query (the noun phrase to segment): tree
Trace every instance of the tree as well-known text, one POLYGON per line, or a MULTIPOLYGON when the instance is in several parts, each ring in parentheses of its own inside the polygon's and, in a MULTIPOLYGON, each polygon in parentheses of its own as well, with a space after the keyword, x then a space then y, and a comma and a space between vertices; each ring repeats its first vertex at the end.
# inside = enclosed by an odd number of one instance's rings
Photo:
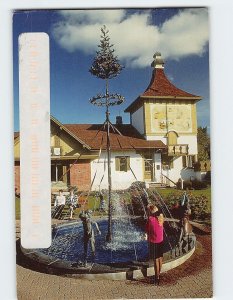
POLYGON ((115 50, 113 48, 112 50, 113 44, 110 44, 110 39, 108 35, 109 31, 107 29, 105 25, 101 28, 102 36, 101 34, 100 45, 97 46, 100 48, 100 51, 96 51, 96 56, 90 69, 90 73, 95 76, 102 79, 111 79, 115 77, 120 74, 120 73, 123 68, 120 64, 116 55, 115 57, 114 54, 115 50))
POLYGON ((210 138, 207 131, 207 127, 198 127, 197 134, 198 151, 198 155, 199 161, 203 161, 211 159, 210 158, 210 138))

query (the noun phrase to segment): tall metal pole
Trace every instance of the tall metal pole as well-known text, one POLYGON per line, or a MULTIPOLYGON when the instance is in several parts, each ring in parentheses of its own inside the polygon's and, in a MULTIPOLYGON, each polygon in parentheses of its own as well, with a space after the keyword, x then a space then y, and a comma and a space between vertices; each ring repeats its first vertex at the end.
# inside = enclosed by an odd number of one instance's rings
POLYGON ((101 37, 99 46, 100 50, 96 52, 96 56, 90 69, 90 73, 95 76, 102 79, 106 80, 106 89, 105 94, 98 94, 90 99, 90 102, 98 106, 106 106, 106 120, 104 124, 107 125, 107 147, 108 181, 108 199, 109 203, 108 216, 108 232, 106 238, 107 242, 112 240, 112 233, 111 229, 112 223, 112 214, 111 191, 112 187, 111 178, 111 159, 110 138, 109 133, 111 124, 109 118, 109 106, 120 105, 124 101, 124 97, 119 94, 109 94, 108 80, 113 78, 119 75, 123 68, 118 61, 118 57, 113 54, 114 49, 112 49, 113 45, 111 45, 109 41, 110 39, 108 35, 109 31, 107 29, 105 25, 101 28, 101 37))
POLYGON ((109 103, 108 84, 108 80, 106 80, 106 113, 107 133, 107 155, 108 175, 108 230, 106 238, 106 241, 109 242, 112 240, 112 209, 111 192, 112 188, 111 173, 111 158, 110 139, 110 124, 109 115, 110 115, 108 107, 109 107, 109 103))
POLYGON ((109 120, 109 113, 107 109, 106 113, 107 129, 107 156, 108 174, 108 230, 106 238, 106 241, 109 242, 112 240, 112 209, 111 192, 112 188, 111 175, 111 155, 110 142, 109 131, 110 127, 109 120))

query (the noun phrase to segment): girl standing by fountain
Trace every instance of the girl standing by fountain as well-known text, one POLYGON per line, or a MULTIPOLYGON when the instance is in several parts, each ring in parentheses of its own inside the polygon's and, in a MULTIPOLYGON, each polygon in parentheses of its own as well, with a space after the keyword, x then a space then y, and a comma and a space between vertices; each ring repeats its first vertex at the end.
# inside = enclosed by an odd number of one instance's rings
POLYGON ((156 205, 150 204, 148 207, 149 213, 149 217, 146 226, 146 239, 148 240, 149 246, 149 259, 153 259, 154 263, 155 277, 155 281, 159 286, 160 278, 160 274, 162 266, 163 258, 163 227, 164 219, 163 215, 156 205))

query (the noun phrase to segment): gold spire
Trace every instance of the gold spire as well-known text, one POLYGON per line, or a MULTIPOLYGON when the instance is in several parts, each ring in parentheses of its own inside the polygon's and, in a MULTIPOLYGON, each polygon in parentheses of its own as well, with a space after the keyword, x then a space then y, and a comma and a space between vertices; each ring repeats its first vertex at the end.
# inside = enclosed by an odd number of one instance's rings
POLYGON ((160 52, 156 52, 153 57, 154 59, 155 60, 151 63, 151 67, 155 68, 156 69, 163 69, 164 67, 164 60, 163 60, 160 52))

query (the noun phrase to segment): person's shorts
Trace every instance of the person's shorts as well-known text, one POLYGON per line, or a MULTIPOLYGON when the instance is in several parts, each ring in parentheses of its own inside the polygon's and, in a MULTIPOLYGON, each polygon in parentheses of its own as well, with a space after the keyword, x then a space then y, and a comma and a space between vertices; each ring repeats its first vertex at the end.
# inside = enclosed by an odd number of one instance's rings
POLYGON ((149 259, 155 259, 161 257, 163 257, 163 245, 164 245, 163 241, 159 243, 153 243, 149 242, 149 259))

